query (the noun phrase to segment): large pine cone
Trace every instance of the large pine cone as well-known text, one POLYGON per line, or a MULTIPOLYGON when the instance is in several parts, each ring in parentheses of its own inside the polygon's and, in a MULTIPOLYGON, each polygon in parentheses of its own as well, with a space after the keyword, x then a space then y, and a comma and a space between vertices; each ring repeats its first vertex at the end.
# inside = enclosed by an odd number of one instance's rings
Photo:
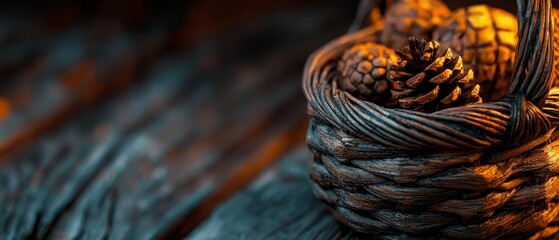
POLYGON ((420 39, 425 39, 430 40, 434 30, 445 23, 446 18, 450 17, 451 12, 445 4, 439 0, 399 0, 389 8, 385 16, 385 26, 380 37, 380 42, 389 47, 396 49, 406 46, 408 37, 414 36, 420 39))
POLYGON ((391 64, 396 62, 397 60, 393 50, 377 44, 371 43, 364 43, 355 45, 344 53, 342 59, 339 61, 337 66, 341 76, 338 80, 340 88, 360 99, 378 103, 383 103, 389 97, 390 83, 389 84, 387 73, 391 64))
POLYGON ((518 22, 515 16, 503 10, 483 5, 477 5, 456 10, 446 24, 434 32, 434 39, 440 43, 442 48, 452 48, 454 55, 459 55, 463 57, 464 64, 467 69, 474 69, 476 80, 481 86, 481 94, 484 99, 492 101, 498 100, 505 95, 511 78, 514 65, 515 51, 517 43, 518 33, 518 22))
POLYGON ((398 100, 398 105, 402 108, 425 112, 433 112, 447 108, 474 104, 483 102, 481 98, 478 94, 480 86, 474 82, 472 70, 465 71, 463 65, 461 57, 453 55, 450 49, 447 49, 443 56, 438 57, 437 53, 440 45, 434 41, 428 42, 424 40, 419 41, 413 37, 409 37, 409 45, 396 51, 396 54, 401 58, 398 62, 398 65, 392 66, 390 73, 390 77, 394 84, 392 92, 393 99, 398 100))

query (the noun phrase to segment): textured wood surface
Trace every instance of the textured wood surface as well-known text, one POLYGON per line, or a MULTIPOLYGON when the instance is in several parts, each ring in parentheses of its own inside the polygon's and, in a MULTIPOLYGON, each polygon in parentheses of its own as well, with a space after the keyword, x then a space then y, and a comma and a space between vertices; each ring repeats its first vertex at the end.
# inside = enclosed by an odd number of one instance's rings
POLYGON ((187 237, 193 240, 228 239, 356 239, 361 239, 365 237, 338 224, 322 203, 313 196, 311 186, 306 169, 309 154, 307 148, 300 148, 286 154, 282 161, 264 173, 248 187, 238 193, 218 208, 214 212, 202 225, 187 237))
MULTIPOLYGON (((61 31, 57 31, 48 23, 20 16, 15 19, 6 20, 5 41, 0 51, 0 70, 3 83, 0 93, 0 100, 5 108, 0 108, 0 156, 20 145, 36 138, 86 107, 90 107, 109 95, 118 93, 142 77, 143 71, 167 44, 169 36, 173 30, 168 23, 176 18, 169 19, 163 28, 147 28, 131 32, 129 28, 114 26, 120 22, 110 21, 91 21, 81 24, 76 24, 61 31), (10 29, 12 20, 16 27, 10 29)), ((143 19, 144 23, 151 20, 143 19)))
MULTIPOLYGON (((210 23, 196 34, 186 29, 196 25, 191 19, 203 18, 204 14, 192 14, 182 25, 174 26, 153 46, 129 50, 136 61, 142 61, 134 55, 147 51, 149 56, 144 65, 131 66, 131 83, 118 88, 111 85, 127 81, 112 81, 92 100, 83 105, 81 99, 89 95, 84 92, 67 90, 70 95, 58 94, 64 104, 55 106, 45 105, 45 115, 27 116, 33 109, 13 107, 6 119, 15 123, 13 128, 6 123, 6 139, 17 134, 18 127, 24 131, 36 120, 45 125, 43 130, 25 135, 25 141, 16 141, 19 149, 4 152, 0 161, 0 239, 150 239, 158 237, 173 239, 182 238, 207 217, 212 209, 250 181, 292 147, 303 145, 307 125, 305 101, 300 91, 300 78, 305 60, 310 53, 330 39, 343 33, 352 18, 355 5, 334 3, 329 5, 314 3, 299 4, 295 0, 270 6, 257 3, 251 12, 227 13, 228 8, 213 9, 214 3, 193 2, 188 11, 222 11, 225 22, 210 23), (65 112, 53 122, 48 120, 58 110, 65 112), (69 110, 64 110, 66 105, 74 106, 69 110), (15 121, 20 115, 24 122, 15 121)), ((85 61, 80 66, 61 66, 59 72, 70 72, 75 67, 78 75, 89 72, 89 68, 97 68, 97 62, 85 61)), ((34 90, 51 97, 48 86, 57 87, 59 82, 45 82, 46 88, 34 90)), ((127 64, 126 60, 99 58, 101 64, 127 64)), ((139 44, 152 38, 147 34, 130 39, 131 44, 139 44)), ((80 43, 80 39, 70 39, 68 45, 80 43)), ((85 84, 84 91, 98 89, 85 84)), ((14 89, 24 88, 19 85, 14 83, 14 89)), ((6 89, 8 94, 17 90, 6 89)), ((28 93, 36 97, 40 93, 28 93)))

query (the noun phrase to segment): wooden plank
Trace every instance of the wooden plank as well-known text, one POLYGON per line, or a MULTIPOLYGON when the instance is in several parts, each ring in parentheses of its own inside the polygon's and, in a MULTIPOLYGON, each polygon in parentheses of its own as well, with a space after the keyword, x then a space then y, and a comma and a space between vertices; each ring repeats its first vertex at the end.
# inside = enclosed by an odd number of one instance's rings
POLYGON ((335 9, 326 5, 293 10, 287 7, 254 21, 248 22, 197 44, 195 50, 175 53, 159 60, 154 74, 119 98, 108 99, 96 109, 78 116, 63 127, 40 139, 33 147, 12 154, 0 163, 0 238, 70 239, 74 238, 149 239, 159 236, 182 238, 208 215, 211 209, 247 183, 288 149, 303 143, 306 126, 305 102, 300 92, 300 76, 304 62, 311 51, 342 32, 351 19, 352 9, 335 9), (246 51, 250 40, 279 33, 285 38, 278 42, 273 39, 255 40, 262 46, 256 51, 246 51), (190 66, 197 71, 183 70, 190 66))
POLYGON ((186 238, 193 240, 228 239, 361 239, 366 237, 338 224, 322 203, 313 196, 307 169, 307 160, 310 154, 306 147, 302 146, 285 155, 273 168, 265 172, 245 189, 239 192, 227 201, 214 210, 210 217, 186 238))
POLYGON ((132 84, 143 79, 145 72, 158 56, 181 49, 173 40, 184 23, 184 14, 188 2, 174 3, 168 6, 150 1, 132 0, 130 1, 97 1, 43 2, 30 5, 17 3, 5 4, 0 9, 0 157, 22 145, 33 140, 83 110, 94 106, 105 98, 122 92, 132 84))
MULTIPOLYGON (((36 147, 24 150, 22 154, 16 154, 8 159, 5 165, 0 169, 2 182, 0 198, 2 203, 0 224, 3 228, 1 232, 3 237, 17 239, 31 236, 39 238, 44 238, 50 230, 52 224, 59 221, 62 216, 61 212, 75 201, 77 197, 89 183, 105 166, 111 162, 114 153, 122 144, 118 141, 123 141, 121 130, 124 126, 130 126, 137 122, 137 117, 157 113, 158 107, 168 102, 169 98, 161 99, 161 94, 173 95, 174 90, 193 69, 180 72, 174 71, 169 72, 169 68, 176 69, 176 65, 168 67, 166 61, 162 60, 154 73, 157 77, 133 90, 123 100, 116 103, 107 103, 94 113, 85 115, 70 123, 64 128, 50 136, 43 138, 36 147), (104 114, 112 116, 110 122, 102 121, 104 114), (141 102, 136 98, 137 94, 142 94, 141 102), (128 110, 123 114, 121 107, 128 110), (172 77, 161 76, 170 73, 172 77)), ((188 63, 182 59, 176 59, 184 63, 188 63)))
POLYGON ((124 33, 118 36, 103 36, 103 33, 94 33, 95 28, 109 28, 104 25, 98 26, 93 24, 88 26, 77 26, 56 36, 47 36, 31 41, 25 41, 3 49, 0 53, 5 68, 11 71, 2 75, 4 85, 0 91, 0 156, 33 139, 62 122, 80 110, 92 105, 111 94, 117 93, 139 79, 138 75, 142 75, 143 69, 153 61, 153 54, 162 50, 166 44, 165 31, 153 30, 135 34, 124 33), (22 59, 13 56, 23 55, 22 59))

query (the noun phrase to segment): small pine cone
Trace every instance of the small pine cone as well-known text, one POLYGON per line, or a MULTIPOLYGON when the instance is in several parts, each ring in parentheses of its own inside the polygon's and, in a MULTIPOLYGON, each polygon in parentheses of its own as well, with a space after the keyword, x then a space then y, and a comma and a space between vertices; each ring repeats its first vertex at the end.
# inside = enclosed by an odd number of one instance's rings
POLYGON ((485 5, 476 5, 456 10, 443 26, 437 29, 433 34, 433 39, 440 43, 442 49, 451 48, 454 55, 459 55, 463 57, 464 64, 467 69, 473 69, 475 74, 477 83, 481 85, 481 94, 484 99, 492 101, 498 100, 505 95, 511 78, 514 67, 514 61, 518 35, 518 22, 516 17, 507 11, 485 5))
POLYGON ((399 107, 424 112, 433 112, 447 108, 467 105, 481 103, 482 99, 479 95, 480 86, 474 82, 472 69, 465 72, 461 57, 453 55, 450 49, 447 49, 443 56, 437 56, 439 45, 436 41, 428 42, 424 40, 419 41, 413 37, 409 37, 409 44, 410 45, 395 51, 400 58, 398 65, 392 66, 390 73, 390 77, 393 83, 392 97, 398 101, 399 107))
POLYGON ((393 50, 377 44, 371 43, 362 43, 354 46, 345 52, 342 58, 338 63, 337 67, 340 74, 338 81, 340 88, 358 98, 372 102, 382 104, 390 95, 390 88, 391 84, 389 83, 387 73, 391 64, 396 62, 397 60, 393 50))
POLYGON ((385 15, 385 26, 380 37, 380 43, 392 48, 397 49, 406 46, 408 37, 413 36, 420 39, 426 39, 430 40, 432 35, 433 31, 444 24, 447 18, 451 16, 451 12, 442 0, 397 0, 387 11, 385 15))

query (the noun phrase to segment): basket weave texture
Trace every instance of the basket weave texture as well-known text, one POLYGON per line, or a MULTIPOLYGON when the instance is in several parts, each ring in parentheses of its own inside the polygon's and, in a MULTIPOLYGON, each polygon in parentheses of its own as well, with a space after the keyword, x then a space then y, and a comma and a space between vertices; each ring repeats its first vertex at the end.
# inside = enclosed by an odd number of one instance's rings
POLYGON ((311 55, 306 65, 302 86, 309 105, 308 112, 311 118, 306 141, 312 153, 310 172, 316 197, 324 201, 337 220, 353 229, 379 238, 398 239, 417 238, 510 239, 531 237, 535 239, 548 237, 559 230, 559 176, 559 131, 555 131, 559 121, 559 88, 551 88, 553 61, 553 35, 550 0, 517 0, 519 21, 519 38, 514 71, 507 95, 499 101, 426 113, 400 109, 387 109, 375 104, 357 99, 339 89, 333 80, 337 60, 345 50, 356 44, 375 41, 382 26, 378 25, 335 39, 311 55))

